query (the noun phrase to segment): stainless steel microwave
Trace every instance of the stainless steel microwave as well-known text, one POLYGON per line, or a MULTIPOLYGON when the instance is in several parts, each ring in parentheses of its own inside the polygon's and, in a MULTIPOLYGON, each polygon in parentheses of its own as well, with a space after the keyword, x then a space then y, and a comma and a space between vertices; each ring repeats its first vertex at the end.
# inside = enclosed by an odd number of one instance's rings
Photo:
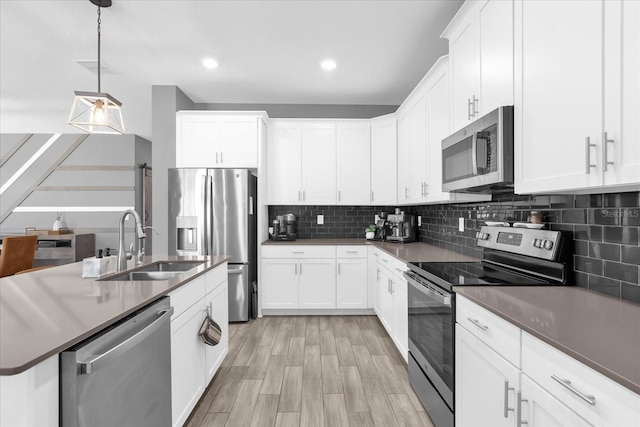
POLYGON ((514 134, 513 125, 513 106, 503 106, 489 113, 446 138, 442 142, 442 157, 443 191, 458 192, 491 192, 513 187, 513 138, 514 134))

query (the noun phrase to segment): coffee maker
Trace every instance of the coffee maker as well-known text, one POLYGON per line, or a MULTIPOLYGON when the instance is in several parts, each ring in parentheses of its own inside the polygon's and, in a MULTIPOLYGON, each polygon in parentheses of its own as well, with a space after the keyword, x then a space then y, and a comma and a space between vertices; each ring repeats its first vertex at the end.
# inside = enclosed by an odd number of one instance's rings
POLYGON ((283 241, 292 241, 296 240, 297 236, 297 220, 295 214, 278 215, 273 222, 273 233, 271 237, 272 240, 283 241))
POLYGON ((386 230, 385 232, 387 241, 403 243, 412 242, 416 241, 416 216, 402 213, 388 215, 385 226, 386 230))
POLYGON ((373 240, 385 240, 386 232, 387 230, 386 225, 388 213, 384 212, 377 212, 378 219, 375 225, 376 228, 375 233, 373 240))

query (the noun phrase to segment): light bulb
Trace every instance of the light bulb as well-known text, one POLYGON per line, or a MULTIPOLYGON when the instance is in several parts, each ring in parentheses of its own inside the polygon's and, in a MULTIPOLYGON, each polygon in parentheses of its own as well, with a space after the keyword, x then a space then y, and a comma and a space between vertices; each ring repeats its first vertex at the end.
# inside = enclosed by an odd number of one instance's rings
POLYGON ((106 124, 106 113, 104 106, 103 100, 97 100, 94 104, 94 108, 92 109, 92 113, 91 122, 95 125, 102 125, 106 124))

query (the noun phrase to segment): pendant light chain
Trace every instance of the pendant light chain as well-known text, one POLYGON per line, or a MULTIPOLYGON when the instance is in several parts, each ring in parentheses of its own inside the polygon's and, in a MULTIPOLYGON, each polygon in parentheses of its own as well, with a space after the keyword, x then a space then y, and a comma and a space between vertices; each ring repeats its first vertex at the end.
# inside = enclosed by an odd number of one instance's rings
POLYGON ((98 92, 101 92, 101 54, 100 48, 101 30, 101 9, 99 4, 98 6, 97 13, 98 17, 97 21, 98 25, 97 27, 98 41, 98 76, 98 92))

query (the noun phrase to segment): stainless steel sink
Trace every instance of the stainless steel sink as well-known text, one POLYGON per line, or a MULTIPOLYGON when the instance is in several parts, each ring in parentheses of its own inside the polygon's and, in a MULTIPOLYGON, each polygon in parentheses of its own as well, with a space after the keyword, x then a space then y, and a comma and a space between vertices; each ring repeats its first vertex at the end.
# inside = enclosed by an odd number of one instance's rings
POLYGON ((183 272, 191 269, 203 264, 205 261, 159 261, 143 267, 136 270, 136 272, 183 272))
POLYGON ((181 271, 143 271, 137 270, 102 279, 99 280, 104 281, 148 281, 167 280, 172 278, 181 273, 181 271))

